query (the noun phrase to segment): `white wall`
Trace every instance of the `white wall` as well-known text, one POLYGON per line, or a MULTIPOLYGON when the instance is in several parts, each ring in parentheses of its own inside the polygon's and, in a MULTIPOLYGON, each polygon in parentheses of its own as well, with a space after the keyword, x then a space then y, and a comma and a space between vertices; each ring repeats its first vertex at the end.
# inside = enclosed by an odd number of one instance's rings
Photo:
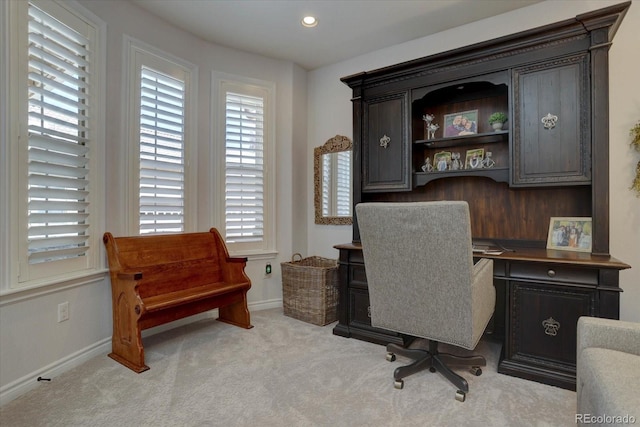
MULTIPOLYGON (((102 1, 82 0, 78 2, 107 23, 107 67, 106 156, 107 192, 105 196, 106 218, 106 230, 120 236, 127 233, 123 220, 126 204, 124 191, 126 166, 126 153, 122 96, 124 35, 128 35, 198 66, 197 137, 198 176, 197 229, 204 232, 214 225, 211 160, 211 72, 215 71, 276 83, 276 169, 270 173, 276 173, 277 241, 278 255, 274 258, 249 260, 246 271, 253 283, 248 298, 251 310, 282 306, 280 262, 288 261, 294 251, 303 252, 306 248, 306 207, 306 175, 306 171, 293 168, 294 158, 307 159, 306 132, 306 71, 292 63, 238 51, 206 42, 173 27, 127 1, 116 0, 102 1), (264 274, 266 261, 273 265, 273 273, 268 277, 264 274)), ((105 354, 110 350, 111 328, 111 295, 109 280, 101 274, 92 281, 52 286, 45 289, 0 296, 0 405, 37 385, 37 376, 52 377, 96 354, 105 354), (70 305, 70 321, 57 323, 57 304, 67 300, 70 305)))
MULTIPOLYGON (((309 123, 309 151, 337 133, 352 137, 351 90, 338 79, 345 76, 418 58, 529 29, 574 17, 578 14, 616 4, 621 1, 553 0, 538 4, 364 55, 310 72, 308 77, 309 123)), ((637 30, 640 23, 640 1, 635 0, 615 37, 610 53, 610 160, 611 167, 610 182, 611 240, 610 249, 613 256, 631 265, 633 269, 622 271, 620 279, 624 292, 621 297, 621 318, 640 322, 640 229, 640 198, 636 198, 628 189, 635 172, 635 165, 640 158, 629 146, 629 130, 640 118, 640 90, 635 83, 640 65, 640 57, 636 54, 640 41, 637 30)), ((351 242, 351 226, 326 226, 313 224, 313 213, 309 211, 309 253, 336 258, 338 254, 332 245, 351 242)), ((310 157, 307 162, 309 178, 307 199, 309 204, 313 203, 312 163, 310 157)))

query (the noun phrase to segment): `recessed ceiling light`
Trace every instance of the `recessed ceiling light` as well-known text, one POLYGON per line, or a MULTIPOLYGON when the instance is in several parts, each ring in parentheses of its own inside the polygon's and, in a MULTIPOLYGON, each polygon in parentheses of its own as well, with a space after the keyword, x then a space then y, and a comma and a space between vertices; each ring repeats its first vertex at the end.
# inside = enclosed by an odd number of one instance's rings
POLYGON ((302 20, 301 22, 303 26, 310 28, 317 26, 318 22, 318 20, 313 16, 305 16, 302 20))

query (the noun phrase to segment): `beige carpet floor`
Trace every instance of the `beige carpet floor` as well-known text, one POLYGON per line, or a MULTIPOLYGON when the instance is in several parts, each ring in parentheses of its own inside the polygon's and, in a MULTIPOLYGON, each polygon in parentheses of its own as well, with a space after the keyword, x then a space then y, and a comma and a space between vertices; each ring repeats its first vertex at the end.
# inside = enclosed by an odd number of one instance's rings
POLYGON ((464 370, 459 372, 469 381, 470 391, 464 404, 455 400, 455 388, 438 373, 422 372, 406 378, 404 390, 394 389, 392 373, 395 368, 409 361, 400 357, 394 363, 386 362, 384 346, 332 335, 333 324, 319 327, 284 316, 281 309, 252 312, 253 329, 245 330, 210 319, 200 321, 145 338, 146 362, 152 369, 138 375, 105 356, 99 356, 37 388, 0 408, 0 425, 4 427, 71 426, 568 426, 575 425, 575 392, 499 374, 496 370, 500 351, 500 344, 483 339, 475 350, 485 355, 489 364, 478 378, 464 370))

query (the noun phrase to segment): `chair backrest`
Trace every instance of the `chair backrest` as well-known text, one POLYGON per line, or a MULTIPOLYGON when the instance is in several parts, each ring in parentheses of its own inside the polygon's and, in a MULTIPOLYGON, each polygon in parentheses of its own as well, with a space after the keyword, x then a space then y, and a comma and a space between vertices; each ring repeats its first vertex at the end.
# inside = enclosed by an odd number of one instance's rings
POLYGON ((461 201, 386 203, 364 203, 356 205, 356 213, 360 231, 370 299, 372 325, 379 327, 419 337, 450 343, 469 342, 472 332, 472 309, 473 257, 468 203, 461 201))

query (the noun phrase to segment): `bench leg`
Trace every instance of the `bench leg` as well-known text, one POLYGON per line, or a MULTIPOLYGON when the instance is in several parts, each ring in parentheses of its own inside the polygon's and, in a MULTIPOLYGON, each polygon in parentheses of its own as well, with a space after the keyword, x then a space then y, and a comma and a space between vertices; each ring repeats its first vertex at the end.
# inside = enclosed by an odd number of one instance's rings
POLYGON ((141 332, 138 326, 138 316, 135 312, 135 308, 125 299, 124 294, 121 294, 116 303, 113 309, 113 324, 112 351, 108 356, 132 370, 138 373, 148 370, 149 368, 144 362, 144 350, 141 336, 141 332))
POLYGON ((219 316, 217 320, 247 329, 249 329, 253 327, 250 322, 250 314, 247 306, 246 295, 245 293, 240 301, 219 308, 219 316))

